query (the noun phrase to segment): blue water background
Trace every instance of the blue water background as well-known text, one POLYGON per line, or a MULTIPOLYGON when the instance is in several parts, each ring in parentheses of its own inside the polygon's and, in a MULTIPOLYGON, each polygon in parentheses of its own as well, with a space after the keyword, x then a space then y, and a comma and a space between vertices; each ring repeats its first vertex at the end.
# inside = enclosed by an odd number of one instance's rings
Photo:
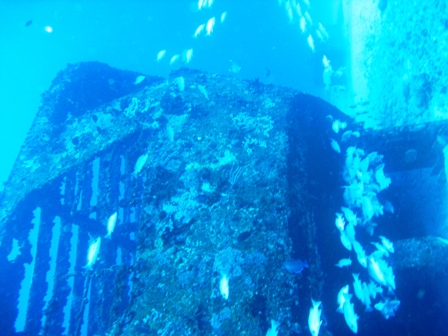
POLYGON ((254 79, 258 78, 264 82, 293 87, 305 92, 317 94, 323 89, 322 76, 323 67, 321 61, 324 53, 331 59, 334 68, 343 64, 344 40, 340 32, 342 23, 340 1, 320 0, 311 2, 310 14, 315 22, 322 22, 332 37, 324 44, 316 43, 316 52, 312 52, 306 42, 307 35, 301 34, 298 22, 290 23, 284 7, 279 5, 277 0, 214 0, 212 7, 197 11, 197 1, 186 0, 108 1, 103 0, 87 1, 27 1, 1 0, 0 5, 0 155, 0 183, 6 180, 40 104, 40 96, 50 85, 57 72, 65 68, 66 64, 87 61, 99 61, 121 69, 131 70, 151 75, 167 76, 169 72, 182 66, 214 73, 231 74, 240 78, 254 79), (197 27, 213 16, 217 19, 213 35, 191 38, 197 27), (190 48, 194 50, 192 61, 187 65, 180 62, 170 67, 169 60, 171 56, 190 48), (157 52, 163 49, 167 50, 167 57, 159 63, 155 61, 157 52), (241 67, 240 73, 229 73, 230 59, 241 67), (225 22, 220 25, 219 18, 224 11, 228 13, 225 22), (50 33, 46 31, 46 26, 54 30, 50 33), (31 25, 25 25, 31 19, 31 25))

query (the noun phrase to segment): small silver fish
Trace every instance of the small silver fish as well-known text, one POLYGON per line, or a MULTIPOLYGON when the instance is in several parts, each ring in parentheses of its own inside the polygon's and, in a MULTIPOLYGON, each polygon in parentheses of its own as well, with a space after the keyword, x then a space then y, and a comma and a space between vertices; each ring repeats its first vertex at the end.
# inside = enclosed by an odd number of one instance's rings
POLYGON ((310 34, 307 39, 307 42, 309 46, 313 53, 314 51, 315 53, 315 47, 314 40, 311 34, 310 34))
POLYGON ((224 23, 225 20, 227 15, 227 12, 226 11, 222 13, 220 17, 220 22, 223 23, 224 23))
POLYGON ((394 245, 390 240, 383 236, 380 236, 381 242, 386 250, 390 252, 390 253, 394 253, 395 252, 394 247, 394 245))
POLYGON ((209 19, 206 25, 206 31, 207 31, 206 35, 209 36, 210 36, 213 31, 213 30, 215 23, 216 20, 215 17, 213 17, 209 19))
POLYGON ((135 80, 133 84, 136 85, 140 84, 146 77, 142 75, 138 76, 135 80))
POLYGON ((239 73, 241 69, 241 68, 237 63, 232 60, 230 60, 228 61, 232 64, 230 64, 229 72, 235 73, 239 73))
POLYGON ((99 236, 89 247, 87 258, 87 264, 83 267, 89 270, 91 270, 96 261, 100 250, 101 243, 101 239, 99 236))
POLYGON ((193 56, 193 49, 192 48, 185 50, 183 53, 183 59, 186 64, 190 63, 191 60, 193 56))
POLYGON ((227 275, 225 274, 221 274, 220 285, 219 284, 220 290, 220 292, 223 298, 226 300, 229 298, 229 280, 227 275))
MULTIPOLYGON (((339 131, 345 129, 347 127, 347 123, 345 122, 341 122, 341 121, 337 119, 332 124, 332 128, 335 133, 339 133, 339 131)), ((327 58, 328 63, 328 66, 330 66, 328 59, 327 58)), ((327 59, 326 58, 324 55, 325 59, 327 59)))
POLYGON ((345 285, 347 286, 342 287, 340 291, 338 292, 337 301, 339 306, 336 312, 343 313, 343 307, 346 299, 344 295, 349 293, 349 285, 345 285))
POLYGON ((157 53, 156 60, 158 62, 159 62, 163 59, 166 54, 166 50, 161 50, 157 53))
POLYGON ((338 153, 342 152, 341 151, 339 144, 333 139, 330 139, 331 143, 331 146, 334 151, 338 153))
POLYGON ((180 56, 179 54, 176 54, 172 56, 170 60, 170 65, 174 64, 175 63, 179 60, 180 56))
POLYGON ((207 4, 207 0, 198 0, 198 10, 202 9, 203 6, 204 8, 207 4))
POLYGON ((336 264, 334 265, 340 268, 347 267, 351 265, 352 263, 351 259, 347 258, 343 259, 339 260, 340 261, 336 264))
POLYGON ((330 62, 326 56, 327 55, 324 55, 322 61, 324 67, 326 68, 330 67, 330 62))
POLYGON ((135 164, 134 168, 134 172, 132 173, 134 176, 138 175, 138 174, 142 169, 146 162, 148 158, 148 154, 145 154, 140 156, 135 164))
POLYGON ((301 15, 299 23, 300 27, 302 33, 305 33, 306 29, 306 24, 307 26, 306 19, 302 16, 301 15))
POLYGON ((206 99, 209 100, 208 94, 204 86, 200 85, 198 85, 198 87, 199 91, 203 94, 206 99))
POLYGON ((312 300, 312 307, 310 310, 308 321, 309 330, 310 330, 312 336, 318 336, 319 332, 322 322, 321 317, 322 309, 320 308, 321 302, 312 300))
POLYGON ((324 26, 320 23, 318 23, 318 29, 322 36, 324 40, 328 40, 329 39, 329 35, 327 31, 324 26))
POLYGON ((205 28, 205 24, 202 24, 198 26, 194 34, 193 35, 194 38, 197 38, 205 28))
POLYGON ((117 212, 116 212, 110 216, 108 220, 107 227, 107 233, 105 237, 103 238, 110 239, 111 239, 111 235, 113 232, 116 225, 117 219, 117 212))
POLYGON ((183 76, 179 76, 181 77, 178 77, 174 79, 174 83, 176 83, 178 87, 179 91, 184 91, 185 87, 185 80, 183 76))

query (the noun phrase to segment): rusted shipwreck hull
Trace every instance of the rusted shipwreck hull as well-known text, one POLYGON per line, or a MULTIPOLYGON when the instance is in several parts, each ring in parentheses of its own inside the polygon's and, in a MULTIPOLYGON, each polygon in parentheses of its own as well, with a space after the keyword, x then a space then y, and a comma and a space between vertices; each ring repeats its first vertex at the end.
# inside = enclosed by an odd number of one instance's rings
MULTIPOLYGON (((282 333, 293 335, 306 329, 311 298, 334 304, 337 292, 350 275, 335 273, 333 264, 345 255, 334 222, 334 215, 343 203, 341 174, 345 156, 332 149, 330 139, 338 137, 332 130, 330 118, 344 120, 352 131, 361 131, 361 137, 350 139, 344 146, 360 146, 386 154, 398 148, 378 133, 365 133, 336 109, 320 99, 284 88, 189 70, 180 70, 166 79, 117 70, 100 63, 82 63, 69 66, 59 74, 47 92, 2 195, 1 204, 1 268, 5 275, 2 299, 7 310, 0 322, 2 329, 14 335, 21 312, 16 305, 24 294, 20 292, 21 280, 30 277, 26 314, 21 317, 23 333, 32 335, 83 334, 138 335, 265 335, 272 319, 279 322, 282 333), (108 217, 118 211, 118 223, 110 240, 103 238, 99 258, 91 271, 83 269, 90 241, 105 235, 108 217), (291 274, 282 268, 283 261, 297 259, 308 260, 309 267, 300 274, 291 274), (220 293, 220 280, 225 275, 229 280, 229 296, 226 300, 220 293), (20 255, 10 257, 15 245, 20 247, 20 255), (32 271, 27 270, 24 265, 32 265, 32 271)), ((431 153, 411 162, 421 165, 408 168, 392 163, 393 172, 412 171, 434 166, 441 155, 431 153)), ((346 331, 342 317, 324 307, 326 322, 321 329, 336 334, 346 331)), ((406 323, 397 318, 392 327, 400 329, 406 323)), ((385 324, 380 315, 378 322, 382 328, 385 324)))

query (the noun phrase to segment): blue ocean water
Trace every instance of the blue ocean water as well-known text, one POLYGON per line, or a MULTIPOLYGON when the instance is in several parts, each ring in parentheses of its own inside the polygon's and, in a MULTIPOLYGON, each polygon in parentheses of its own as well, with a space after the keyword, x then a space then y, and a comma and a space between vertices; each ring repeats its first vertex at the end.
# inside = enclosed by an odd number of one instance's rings
MULTIPOLYGON (((236 76, 251 79, 258 78, 270 83, 294 87, 306 92, 317 93, 322 86, 321 74, 322 70, 321 59, 323 52, 336 49, 334 45, 324 45, 315 53, 311 52, 298 25, 289 23, 285 9, 274 0, 250 0, 242 2, 236 0, 214 1, 212 7, 198 11, 197 1, 180 0, 128 1, 19 1, 5 0, 0 3, 1 22, 0 54, 0 144, 0 155, 3 163, 0 168, 0 181, 5 181, 40 103, 40 94, 47 89, 58 71, 65 68, 66 64, 85 61, 99 61, 121 69, 131 70, 149 74, 166 76, 170 71, 185 65, 180 62, 170 67, 168 58, 192 47, 195 54, 187 67, 218 73, 228 73, 233 61, 242 69, 236 76), (211 37, 191 38, 198 26, 215 16, 218 22, 211 37), (160 50, 167 50, 166 58, 161 62, 155 62, 156 56, 160 50), (228 12, 225 21, 222 25, 218 20, 223 12, 228 12), (46 31, 46 27, 51 27, 51 32, 46 31)), ((321 0, 314 3, 311 11, 314 19, 324 23, 332 33, 337 32, 340 7, 331 5, 331 1, 321 0)))
MULTIPOLYGON (((337 104, 334 93, 352 89, 344 73, 350 64, 355 44, 349 45, 343 6, 351 1, 256 0, 88 1, 4 1, 0 2, 0 157, 0 182, 6 181, 41 102, 39 96, 50 87, 51 82, 69 63, 100 62, 121 70, 129 70, 149 76, 167 77, 176 69, 176 86, 183 92, 183 69, 196 69, 204 72, 292 88, 337 104)), ((247 335, 318 334, 319 327, 337 334, 417 334, 412 330, 406 330, 406 313, 410 316, 419 333, 424 330, 425 318, 439 320, 446 309, 431 306, 431 300, 438 300, 437 305, 447 301, 444 295, 438 298, 439 286, 428 286, 426 279, 435 279, 434 266, 443 254, 431 252, 447 243, 444 222, 446 200, 444 167, 447 163, 445 128, 428 128, 428 139, 402 139, 386 132, 363 137, 363 124, 347 123, 324 103, 310 99, 319 109, 332 111, 319 124, 326 135, 325 142, 306 144, 313 162, 322 162, 321 166, 309 167, 311 199, 331 201, 328 207, 319 203, 320 213, 315 216, 327 235, 317 238, 320 253, 328 258, 318 262, 325 273, 316 275, 316 260, 306 260, 298 253, 305 244, 299 230, 290 232, 293 244, 291 260, 280 260, 278 270, 286 277, 294 276, 297 284, 310 274, 327 283, 320 298, 322 303, 312 302, 312 287, 296 306, 295 317, 301 323, 275 319, 286 315, 263 312, 258 330, 246 331, 247 335), (412 275, 412 282, 395 278, 392 268, 396 266, 412 275), (397 240, 401 259, 389 264, 386 257, 393 253, 393 244, 397 240), (343 302, 353 298, 358 316, 343 302), (333 154, 320 158, 322 148, 328 149, 333 154), (425 264, 431 271, 426 275, 419 274, 425 264), (349 275, 342 282, 339 267, 349 275), (341 287, 350 281, 350 295, 341 287), (336 286, 341 289, 338 298, 333 294, 336 286), (418 260, 418 268, 405 268, 418 260), (376 153, 377 148, 387 149, 386 153, 376 153), (413 308, 421 302, 421 311, 413 308)), ((86 282, 78 275, 77 255, 87 254, 87 270, 97 269, 95 263, 101 251, 114 250, 113 254, 100 257, 102 263, 115 266, 134 265, 136 256, 110 240, 117 220, 126 236, 121 243, 136 249, 136 227, 144 210, 137 205, 124 205, 131 185, 135 199, 142 199, 149 182, 139 176, 149 157, 142 152, 96 158, 91 163, 91 176, 89 214, 83 213, 82 194, 66 177, 61 182, 60 193, 50 200, 62 208, 70 197, 65 188, 77 196, 69 215, 82 213, 77 219, 87 220, 80 226, 57 216, 49 222, 47 213, 38 206, 24 216, 30 232, 2 237, 11 251, 6 251, 12 281, 4 280, 5 287, 17 292, 21 273, 29 279, 40 270, 31 256, 37 253, 41 220, 46 230, 49 270, 42 278, 47 283, 45 305, 35 308, 48 311, 52 292, 58 285, 52 280, 57 271, 56 255, 64 249, 71 251, 65 260, 70 276, 64 289, 71 288, 65 307, 78 306, 79 292, 83 293, 86 304, 81 321, 94 315, 88 303, 100 286, 90 274, 86 282), (98 210, 96 205, 105 200, 98 192, 102 165, 115 163, 114 207, 98 210), (27 254, 19 256, 25 242, 27 254), (131 165, 135 171, 131 174, 127 170, 131 165), (89 226, 96 227, 87 233, 89 226)), ((213 266, 217 272, 215 295, 224 300, 232 299, 233 280, 243 273, 239 266, 265 267, 265 251, 255 250, 243 257, 238 249, 255 234, 252 228, 235 235, 236 244, 219 252, 213 266), (230 259, 237 265, 230 272, 226 263, 230 259)), ((191 203, 208 204, 213 197, 221 201, 240 188, 241 180, 252 178, 246 165, 233 166, 220 195, 210 196, 211 186, 208 173, 202 174, 200 192, 191 203)), ((167 202, 160 206, 162 215, 180 213, 179 227, 163 235, 165 245, 182 245, 186 236, 184 230, 193 220, 193 211, 167 202)), ((26 334, 25 325, 45 326, 47 314, 39 321, 26 321, 26 300, 34 293, 27 292, 24 285, 20 294, 18 313, 5 310, 5 321, 15 319, 15 332, 26 334)), ((226 307, 211 317, 199 309, 195 320, 205 324, 202 334, 210 330, 219 335, 225 334, 223 325, 230 320, 231 308, 226 307)), ((271 119, 242 112, 232 118, 234 124, 250 131, 259 126, 268 134, 272 130, 271 119)), ((427 105, 430 84, 422 76, 410 82, 424 82, 417 98, 411 94, 411 85, 402 90, 409 101, 415 98, 420 106, 427 105)), ((127 316, 139 334, 156 334, 146 325, 149 320, 161 320, 154 310, 151 316, 127 316)), ((85 336, 94 330, 106 330, 107 326, 90 325, 86 322, 76 331, 85 336)), ((194 272, 202 273, 201 265, 193 271, 179 272, 179 283, 186 284, 194 272)), ((69 308, 64 308, 63 325, 76 329, 69 308)), ((170 180, 170 186, 158 184, 158 190, 181 192, 176 183, 170 180)), ((193 174, 181 180, 185 187, 197 188, 193 174)), ((256 311, 266 298, 256 295, 250 309, 256 311)), ((372 1, 382 14, 386 13, 387 1, 372 1)), ((169 123, 166 130, 168 141, 175 142, 175 131, 169 123)), ((247 154, 266 143, 248 141, 247 154)), ((157 220, 150 218, 147 230, 153 238, 157 220)), ((133 273, 122 282, 132 292, 133 273)), ((132 99, 126 109, 135 114, 136 108, 132 99)), ((253 223, 257 229, 265 224, 261 218, 253 223)), ((441 321, 433 330, 443 330, 445 324, 441 321)), ((146 79, 136 76, 134 86, 146 79)), ((259 164, 267 176, 270 168, 259 164)), ((370 102, 360 100, 359 106, 368 106, 370 102)), ((160 174, 169 180, 168 169, 160 174)), ((79 140, 76 136, 70 142, 76 146, 79 140)), ((299 297, 294 287, 290 297, 299 297)), ((202 86, 201 93, 208 99, 207 93, 202 86)), ((226 152, 221 161, 230 160, 226 152)), ((248 275, 243 281, 253 284, 248 275)), ((167 262, 160 256, 159 265, 167 262)))

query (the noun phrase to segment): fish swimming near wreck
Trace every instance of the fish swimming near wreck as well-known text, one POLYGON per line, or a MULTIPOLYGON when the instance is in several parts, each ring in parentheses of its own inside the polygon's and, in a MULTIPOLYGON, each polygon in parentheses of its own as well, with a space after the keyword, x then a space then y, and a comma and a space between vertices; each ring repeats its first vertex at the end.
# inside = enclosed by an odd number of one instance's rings
POLYGON ((101 243, 101 239, 99 236, 89 247, 87 258, 87 264, 83 267, 88 270, 92 270, 92 268, 96 261, 97 260, 100 249, 101 243))
POLYGON ((321 304, 321 302, 312 300, 312 308, 310 308, 309 316, 308 321, 309 330, 310 330, 312 336, 318 336, 319 332, 322 322, 321 317, 322 309, 320 308, 321 304))
POLYGON ((105 237, 103 238, 111 239, 111 236, 113 232, 116 225, 117 219, 117 212, 115 212, 109 217, 107 225, 107 233, 105 237))
POLYGON ((285 261, 283 264, 283 268, 285 268, 288 272, 296 274, 300 274, 303 270, 304 268, 308 268, 308 264, 307 261, 303 261, 299 259, 295 259, 297 260, 293 260, 285 261))
POLYGON ((142 155, 137 159, 137 160, 135 164, 133 173, 131 174, 136 177, 140 172, 145 164, 147 160, 149 155, 147 153, 142 155))

